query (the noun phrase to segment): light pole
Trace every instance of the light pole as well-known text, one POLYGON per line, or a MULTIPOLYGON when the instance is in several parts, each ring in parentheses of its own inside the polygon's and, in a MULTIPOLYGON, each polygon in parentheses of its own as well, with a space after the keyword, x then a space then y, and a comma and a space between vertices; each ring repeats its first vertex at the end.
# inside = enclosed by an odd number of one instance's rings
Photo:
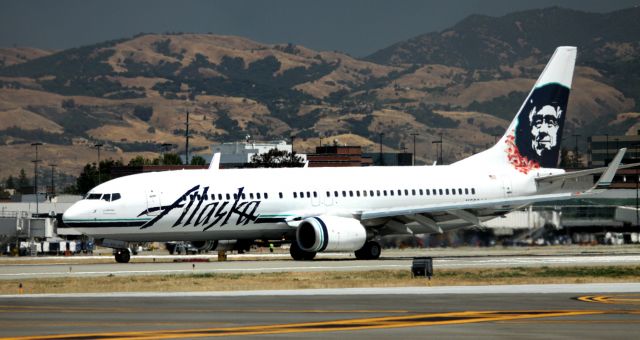
POLYGON ((384 134, 385 136, 384 132, 380 132, 379 135, 379 149, 380 147, 379 156, 379 165, 384 165, 383 155, 382 146, 382 141, 384 134))
POLYGON ((34 191, 36 202, 36 216, 39 215, 39 207, 38 186, 38 164, 40 161, 38 158, 38 146, 44 145, 40 142, 35 142, 30 145, 35 147, 35 160, 33 161, 34 165, 34 191))
POLYGON ((576 162, 575 166, 578 167, 578 164, 582 164, 581 163, 579 160, 578 140, 578 138, 582 136, 579 134, 574 134, 571 136, 575 137, 575 162, 576 162))
POLYGON ((187 108, 186 113, 186 120, 185 127, 186 125, 185 136, 186 141, 185 146, 185 164, 189 165, 189 137, 190 139, 189 130, 189 111, 187 108))
POLYGON ((605 134, 606 138, 606 157, 604 163, 605 166, 609 165, 608 164, 609 154, 609 150, 608 139, 609 135, 607 134, 605 134))
POLYGON ((58 165, 54 164, 50 164, 49 166, 51 167, 51 196, 54 196, 55 194, 55 190, 54 173, 54 168, 58 165))
POLYGON ((435 144, 436 154, 436 163, 439 165, 441 165, 441 157, 440 155, 441 151, 441 147, 439 149, 439 145, 441 146, 442 144, 442 140, 435 140, 437 141, 432 141, 432 144, 435 144))
POLYGON ((415 166, 416 150, 416 136, 420 135, 419 134, 414 132, 415 133, 411 133, 411 136, 413 136, 413 150, 412 161, 412 165, 415 166))
POLYGON ((290 136, 291 142, 291 166, 293 166, 294 162, 294 141, 296 138, 295 134, 290 136))
POLYGON ((96 143, 98 144, 94 144, 94 146, 97 150, 98 162, 97 166, 98 174, 98 184, 101 184, 101 175, 100 156, 100 148, 104 145, 100 143, 96 143))

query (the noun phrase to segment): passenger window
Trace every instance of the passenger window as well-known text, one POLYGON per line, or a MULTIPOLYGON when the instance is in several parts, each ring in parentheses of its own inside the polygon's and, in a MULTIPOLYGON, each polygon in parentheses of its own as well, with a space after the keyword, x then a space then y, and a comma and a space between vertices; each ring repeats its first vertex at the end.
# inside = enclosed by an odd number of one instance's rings
POLYGON ((399 188, 397 191, 397 195, 400 196, 402 195, 402 192, 399 188))
POLYGON ((394 196, 394 190, 390 190, 390 192, 389 190, 390 196, 394 196))
POLYGON ((293 192, 293 198, 297 198, 297 193, 295 192, 293 192))
POLYGON ((456 190, 455 189, 451 189, 452 195, 455 195, 456 194, 456 190))
MULTIPOLYGON (((426 195, 429 196, 430 194, 430 190, 428 189, 424 190, 426 191, 426 195)), ((435 195, 435 192, 434 193, 435 195)))
POLYGON ((313 193, 313 197, 316 198, 318 197, 317 193, 315 190, 313 193))
POLYGON ((102 199, 108 202, 111 201, 111 194, 104 194, 102 197, 102 199))
POLYGON ((380 194, 380 190, 376 190, 376 196, 378 196, 379 198, 380 194))
POLYGON ((283 193, 281 192, 279 192, 279 198, 282 199, 283 197, 283 193))
POLYGON ((349 196, 352 197, 353 197, 353 191, 350 190, 349 192, 349 196))
POLYGON ((462 189, 458 188, 458 194, 461 195, 462 195, 462 189))
POLYGON ((331 195, 330 196, 330 191, 326 191, 326 197, 330 197, 331 195))
POLYGON ((356 196, 359 197, 360 197, 360 192, 358 189, 356 192, 356 196))
POLYGON ((445 189, 445 194, 448 195, 449 195, 449 189, 445 189))
POLYGON ((112 201, 115 201, 121 198, 121 194, 119 193, 115 193, 113 194, 112 195, 112 201))
POLYGON ((310 198, 311 196, 311 195, 309 191, 305 193, 308 195, 305 197, 310 198))
POLYGON ((383 190, 384 197, 385 196, 387 196, 387 190, 383 190))
POLYGON ((342 196, 345 197, 347 196, 346 193, 347 192, 343 190, 342 192, 342 196))
MULTIPOLYGON (((253 193, 250 193, 249 195, 250 199, 253 199, 254 197, 253 193)), ((244 196, 243 197, 244 199, 244 196)))
POLYGON ((334 197, 339 197, 339 195, 338 191, 334 191, 334 197))
POLYGON ((264 193, 264 199, 268 199, 268 193, 264 193))
POLYGON ((408 189, 405 189, 404 192, 405 196, 408 196, 409 194, 409 193, 408 189))
POLYGON ((234 200, 237 200, 238 198, 238 194, 235 194, 234 192, 233 196, 234 200))
POLYGON ((421 195, 422 197, 423 193, 423 189, 419 189, 419 195, 421 195))
POLYGON ((372 190, 371 189, 369 193, 371 197, 374 197, 374 191, 372 190))
POLYGON ((304 192, 300 192, 300 194, 299 192, 300 198, 304 198, 304 192))
POLYGON ((439 195, 443 195, 443 189, 438 189, 439 195))
POLYGON ((472 188, 471 191, 474 196, 476 193, 475 188, 472 188))
POLYGON ((469 193, 469 192, 468 188, 465 188, 464 191, 465 191, 465 195, 468 195, 469 193))
POLYGON ((363 190, 363 196, 366 197, 367 197, 367 191, 365 190, 363 190))
POLYGON ((260 193, 256 193, 256 197, 257 199, 261 199, 261 194, 260 193))
POLYGON ((412 189, 412 195, 415 196, 416 194, 416 190, 414 189, 412 189))

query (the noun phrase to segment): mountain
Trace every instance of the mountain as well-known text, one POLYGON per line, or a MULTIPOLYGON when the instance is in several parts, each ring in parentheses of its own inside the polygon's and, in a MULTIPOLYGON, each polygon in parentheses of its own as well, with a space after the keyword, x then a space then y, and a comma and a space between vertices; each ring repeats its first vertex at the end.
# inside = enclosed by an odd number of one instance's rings
POLYGON ((509 14, 501 17, 492 17, 480 15, 471 15, 452 27, 441 32, 434 32, 421 35, 380 50, 365 58, 372 62, 388 65, 427 64, 439 64, 474 69, 497 68, 504 65, 512 65, 523 60, 532 59, 539 63, 549 58, 551 52, 558 46, 564 45, 579 46, 579 64, 586 65, 593 63, 616 62, 632 62, 640 53, 640 7, 636 7, 604 14, 590 13, 556 7, 545 9, 531 10, 509 14))
POLYGON ((567 134, 628 133, 638 128, 639 45, 637 8, 605 14, 586 13, 557 8, 513 13, 502 17, 471 16, 443 32, 426 34, 388 47, 360 61, 340 52, 318 51, 294 44, 264 44, 240 37, 205 34, 148 34, 55 52, 30 53, 30 57, 7 59, 11 53, 0 50, 0 60, 11 60, 0 67, 0 157, 12 160, 0 169, 0 179, 32 166, 32 141, 46 142, 39 150, 46 164, 56 163, 62 172, 78 175, 85 163, 96 161, 96 150, 89 147, 98 142, 104 144, 101 157, 127 160, 137 155, 156 156, 164 142, 176 145, 174 151, 183 152, 186 112, 190 111, 191 152, 208 153, 210 143, 241 140, 248 135, 257 140, 284 139, 297 134, 296 152, 311 151, 321 135, 325 141, 363 145, 367 150, 376 151, 380 132, 384 132, 385 149, 412 148, 411 132, 419 132, 416 145, 418 160, 430 163, 436 158, 431 141, 443 138, 444 160, 448 163, 486 147, 494 141, 493 134, 502 133, 557 45, 575 43, 580 52, 571 99, 567 134))

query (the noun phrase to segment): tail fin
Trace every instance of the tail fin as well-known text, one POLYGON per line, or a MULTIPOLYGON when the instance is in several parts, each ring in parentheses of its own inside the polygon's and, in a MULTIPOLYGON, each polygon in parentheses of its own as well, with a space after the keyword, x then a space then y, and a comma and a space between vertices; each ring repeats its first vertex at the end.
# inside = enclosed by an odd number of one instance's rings
POLYGON ((485 151, 458 162, 463 164, 480 162, 484 164, 507 164, 524 173, 528 173, 532 169, 541 168, 554 168, 558 166, 560 153, 560 146, 574 69, 577 47, 558 47, 504 135, 495 146, 485 151))

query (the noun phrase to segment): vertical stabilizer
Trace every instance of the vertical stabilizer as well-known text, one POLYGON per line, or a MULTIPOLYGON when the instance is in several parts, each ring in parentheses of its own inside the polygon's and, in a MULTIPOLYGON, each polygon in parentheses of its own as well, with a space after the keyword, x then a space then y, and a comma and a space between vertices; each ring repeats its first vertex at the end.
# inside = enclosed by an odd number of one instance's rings
POLYGON ((523 173, 528 173, 531 169, 542 168, 556 168, 559 162, 562 134, 567 111, 567 106, 574 70, 577 47, 558 47, 548 63, 504 135, 496 145, 485 151, 456 163, 461 165, 471 163, 489 166, 505 164, 510 166, 523 173))

